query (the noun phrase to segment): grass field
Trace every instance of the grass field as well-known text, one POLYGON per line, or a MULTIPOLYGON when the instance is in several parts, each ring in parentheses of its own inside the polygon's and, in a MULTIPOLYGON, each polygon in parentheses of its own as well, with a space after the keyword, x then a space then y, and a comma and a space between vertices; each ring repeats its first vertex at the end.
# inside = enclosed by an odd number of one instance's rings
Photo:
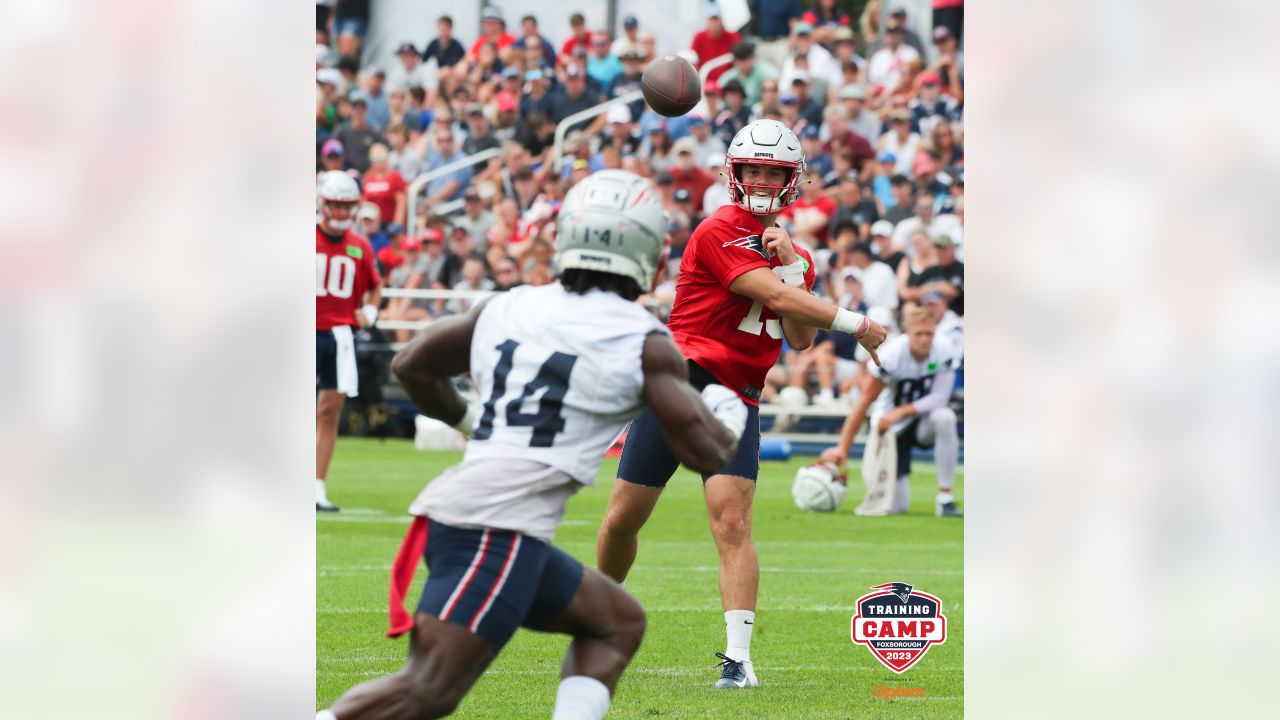
MULTIPOLYGON (((963 714, 963 521, 932 516, 935 477, 931 465, 917 463, 912 478, 912 512, 906 516, 860 519, 851 513, 861 497, 861 481, 855 481, 842 508, 833 514, 802 513, 793 506, 789 490, 795 470, 814 459, 801 457, 786 463, 765 462, 755 502, 754 531, 763 572, 751 655, 762 686, 744 691, 715 690, 717 652, 724 649, 723 617, 717 587, 717 555, 710 536, 698 477, 683 468, 669 486, 641 536, 639 556, 626 586, 644 604, 649 620, 645 641, 618 686, 609 718, 718 718, 767 719, 960 718, 963 714), (854 600, 878 583, 904 581, 943 599, 949 637, 901 677, 889 671, 848 636, 854 600), (873 693, 876 685, 923 688, 923 696, 886 701, 873 693)), ((407 506, 426 481, 460 459, 460 453, 421 453, 410 442, 340 439, 330 473, 330 496, 344 511, 317 517, 317 703, 322 709, 355 683, 396 671, 403 663, 408 641, 385 639, 388 568, 408 524, 407 506)), ((460 706, 456 718, 549 718, 567 637, 520 631, 460 706)), ((605 507, 617 460, 605 459, 597 487, 585 489, 572 499, 555 544, 593 567, 596 527, 605 507)), ((420 569, 411 602, 416 603, 426 569, 420 569)), ((963 506, 962 481, 957 483, 957 498, 963 506)))

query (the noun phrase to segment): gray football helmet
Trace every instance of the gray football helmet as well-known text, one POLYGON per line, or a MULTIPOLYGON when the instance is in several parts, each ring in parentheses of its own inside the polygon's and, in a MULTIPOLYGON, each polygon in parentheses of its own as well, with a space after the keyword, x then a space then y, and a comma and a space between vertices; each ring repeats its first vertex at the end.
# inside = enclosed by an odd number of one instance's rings
POLYGON ((634 279, 642 291, 650 291, 668 244, 667 225, 660 198, 648 180, 628 171, 612 169, 597 172, 577 183, 568 192, 558 213, 556 240, 558 250, 555 259, 557 270, 580 269, 616 274, 634 279))

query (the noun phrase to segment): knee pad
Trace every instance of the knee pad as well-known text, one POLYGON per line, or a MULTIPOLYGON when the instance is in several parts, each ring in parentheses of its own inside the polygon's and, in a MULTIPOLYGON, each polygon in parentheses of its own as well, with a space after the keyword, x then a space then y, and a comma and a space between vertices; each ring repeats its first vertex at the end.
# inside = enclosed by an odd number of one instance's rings
POLYGON ((944 426, 949 425, 953 427, 957 424, 957 418, 953 410, 949 407, 944 406, 931 411, 929 415, 930 420, 937 426, 944 426))

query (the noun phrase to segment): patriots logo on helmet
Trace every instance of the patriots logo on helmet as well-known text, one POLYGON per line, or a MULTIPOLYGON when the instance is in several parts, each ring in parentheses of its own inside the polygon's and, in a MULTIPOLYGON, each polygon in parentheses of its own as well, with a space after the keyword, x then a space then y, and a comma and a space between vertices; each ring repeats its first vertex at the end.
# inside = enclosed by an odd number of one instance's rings
POLYGON ((871 589, 886 591, 890 593, 901 600, 904 604, 908 602, 913 589, 913 585, 897 582, 893 582, 874 586, 871 589))
POLYGON ((752 234, 741 238, 723 243, 721 247, 739 247, 755 251, 767 260, 769 256, 766 252, 763 245, 761 236, 757 234, 752 234))

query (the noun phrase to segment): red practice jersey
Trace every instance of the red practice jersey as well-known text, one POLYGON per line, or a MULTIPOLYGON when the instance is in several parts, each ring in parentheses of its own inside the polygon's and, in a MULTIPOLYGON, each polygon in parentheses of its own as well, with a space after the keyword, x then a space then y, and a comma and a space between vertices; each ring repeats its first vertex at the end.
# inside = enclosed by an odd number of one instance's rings
MULTIPOLYGON (((684 356, 708 370, 718 381, 737 392, 746 403, 757 405, 766 374, 779 358, 783 337, 780 318, 761 304, 727 289, 737 277, 755 268, 769 268, 781 265, 776 257, 768 257, 761 238, 764 228, 754 215, 733 204, 726 204, 699 225, 689 241, 682 257, 674 304, 668 325, 684 356)), ((815 280, 812 258, 806 250, 797 245, 796 252, 807 265, 804 277, 806 288, 811 290, 815 280)))
POLYGON ((340 242, 331 241, 317 226, 316 233, 316 330, 327 330, 337 326, 356 325, 355 313, 362 304, 365 293, 376 286, 378 279, 373 250, 366 238, 349 229, 344 234, 340 242))

